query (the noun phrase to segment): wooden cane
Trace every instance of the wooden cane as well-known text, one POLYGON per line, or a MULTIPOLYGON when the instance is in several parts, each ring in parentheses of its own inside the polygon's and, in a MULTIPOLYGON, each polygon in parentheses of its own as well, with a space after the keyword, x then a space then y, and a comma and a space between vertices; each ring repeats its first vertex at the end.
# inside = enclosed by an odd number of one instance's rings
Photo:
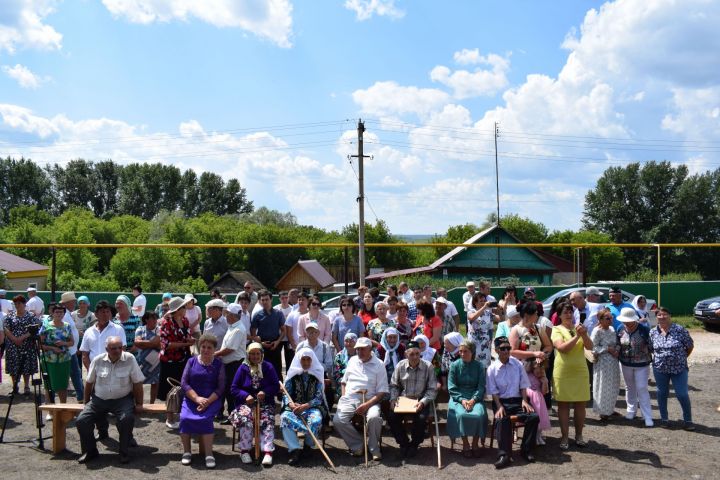
MULTIPOLYGON (((368 446, 367 423, 367 412, 363 417, 363 423, 364 445, 364 452, 365 466, 368 467, 368 446)), ((364 404, 366 401, 366 390, 361 390, 360 392, 362 395, 362 403, 364 404)))
POLYGON ((436 436, 437 448, 437 453, 438 469, 442 469, 441 456, 440 438, 439 433, 439 429, 437 413, 435 403, 433 399, 432 403, 433 409, 433 415, 434 419, 436 436))
POLYGON ((261 460, 260 457, 260 403, 256 397, 255 413, 254 411, 255 420, 254 424, 255 436, 255 460, 256 464, 259 464, 261 460))
MULTIPOLYGON (((307 422, 302 415, 296 415, 302 422, 315 444, 321 452, 324 457, 329 464, 333 472, 337 473, 337 472, 333 463, 317 438, 313 433, 310 427, 307 422)), ((283 394, 287 396, 289 402, 294 403, 292 398, 282 382, 279 382, 283 394)))

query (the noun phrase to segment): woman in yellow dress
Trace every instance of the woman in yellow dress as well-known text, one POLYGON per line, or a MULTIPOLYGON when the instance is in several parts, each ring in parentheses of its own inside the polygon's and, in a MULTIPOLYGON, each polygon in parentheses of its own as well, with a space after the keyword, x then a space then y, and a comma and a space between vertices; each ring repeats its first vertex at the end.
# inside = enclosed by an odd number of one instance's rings
POLYGON ((561 323, 552 330, 551 340, 557 352, 554 360, 553 381, 553 393, 558 405, 558 415, 561 433, 560 449, 567 450, 569 446, 569 423, 570 407, 574 406, 574 421, 576 445, 581 448, 587 445, 582 436, 585 418, 585 403, 590 400, 589 381, 589 374, 583 349, 591 350, 593 345, 586 328, 582 324, 574 325, 573 308, 569 302, 558 305, 558 313, 561 323))

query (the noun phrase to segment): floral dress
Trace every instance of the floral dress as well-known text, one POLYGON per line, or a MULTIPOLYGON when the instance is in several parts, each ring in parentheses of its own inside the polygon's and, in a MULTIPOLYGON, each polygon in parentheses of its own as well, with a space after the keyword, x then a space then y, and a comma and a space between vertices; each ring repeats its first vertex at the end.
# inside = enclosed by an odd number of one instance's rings
MULTIPOLYGON (((493 319, 491 311, 487 310, 484 313, 473 320, 468 322, 468 339, 472 340, 475 344, 475 358, 482 363, 486 370, 490 364, 491 360, 492 331, 493 329, 493 319)), ((468 310, 468 318, 477 311, 475 309, 468 310)))
POLYGON ((348 355, 347 349, 343 349, 342 351, 335 355, 333 367, 333 379, 334 385, 336 390, 337 398, 340 398, 342 393, 341 390, 341 381, 344 375, 349 359, 354 355, 348 355))
POLYGON ((616 333, 612 326, 607 329, 607 330, 597 326, 593 331, 591 338, 593 343, 593 347, 592 351, 596 359, 593 369, 593 409, 598 415, 609 416, 614 413, 620 385, 620 370, 618 359, 612 356, 608 351, 608 347, 618 347, 618 341, 616 333))
POLYGON ((379 343, 385 330, 391 327, 395 328, 397 323, 393 320, 389 320, 384 323, 378 318, 377 318, 370 321, 367 326, 367 336, 372 340, 379 343))
MULTIPOLYGON (((38 371, 38 367, 34 341, 29 337, 18 346, 7 337, 5 344, 6 346, 5 370, 8 374, 16 376, 23 375, 32 375, 38 371)), ((8 330, 16 337, 27 334, 29 325, 38 325, 37 317, 27 310, 22 316, 18 316, 17 312, 13 311, 8 314, 4 321, 4 328, 8 330)))
MULTIPOLYGON (((144 384, 158 384, 160 377, 160 368, 159 349, 151 348, 147 349, 140 349, 137 354, 137 362, 140 367, 142 372, 145 377, 144 384)), ((139 338, 143 340, 151 340, 159 335, 159 326, 152 330, 148 329, 146 325, 140 325, 135 332, 135 338, 139 338)))

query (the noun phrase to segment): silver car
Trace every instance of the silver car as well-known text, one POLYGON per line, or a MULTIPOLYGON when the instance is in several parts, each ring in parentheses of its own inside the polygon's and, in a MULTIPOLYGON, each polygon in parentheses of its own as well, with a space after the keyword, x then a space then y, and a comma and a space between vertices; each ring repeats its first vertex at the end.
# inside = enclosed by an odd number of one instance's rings
MULTIPOLYGON (((579 291, 585 294, 586 287, 573 287, 565 289, 559 291, 542 301, 543 308, 547 315, 551 311, 552 303, 559 297, 569 297, 572 292, 579 291)), ((647 304, 646 309, 649 313, 649 322, 652 327, 656 324, 656 314, 657 304, 655 300, 647 298, 647 304)), ((600 303, 609 303, 609 293, 610 287, 604 286, 596 286, 595 288, 599 289, 602 295, 600 303)), ((622 298, 623 302, 632 303, 632 301, 636 295, 622 289, 622 298)))

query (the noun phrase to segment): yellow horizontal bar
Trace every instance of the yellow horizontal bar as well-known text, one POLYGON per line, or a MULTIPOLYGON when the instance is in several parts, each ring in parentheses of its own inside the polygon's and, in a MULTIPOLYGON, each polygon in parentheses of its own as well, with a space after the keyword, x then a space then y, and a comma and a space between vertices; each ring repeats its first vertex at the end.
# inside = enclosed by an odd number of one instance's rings
MULTIPOLYGON (((500 243, 473 244, 453 243, 365 243, 366 248, 424 247, 508 248, 549 248, 553 247, 574 248, 604 248, 608 247, 629 248, 712 248, 720 247, 720 243, 676 243, 658 244, 636 243, 520 243, 516 244, 500 243)), ((93 249, 116 248, 178 248, 182 249, 205 248, 329 248, 359 248, 359 243, 297 243, 257 244, 188 244, 166 243, 136 244, 62 244, 44 243, 42 244, 0 244, 0 248, 50 248, 67 249, 88 248, 93 249)))

